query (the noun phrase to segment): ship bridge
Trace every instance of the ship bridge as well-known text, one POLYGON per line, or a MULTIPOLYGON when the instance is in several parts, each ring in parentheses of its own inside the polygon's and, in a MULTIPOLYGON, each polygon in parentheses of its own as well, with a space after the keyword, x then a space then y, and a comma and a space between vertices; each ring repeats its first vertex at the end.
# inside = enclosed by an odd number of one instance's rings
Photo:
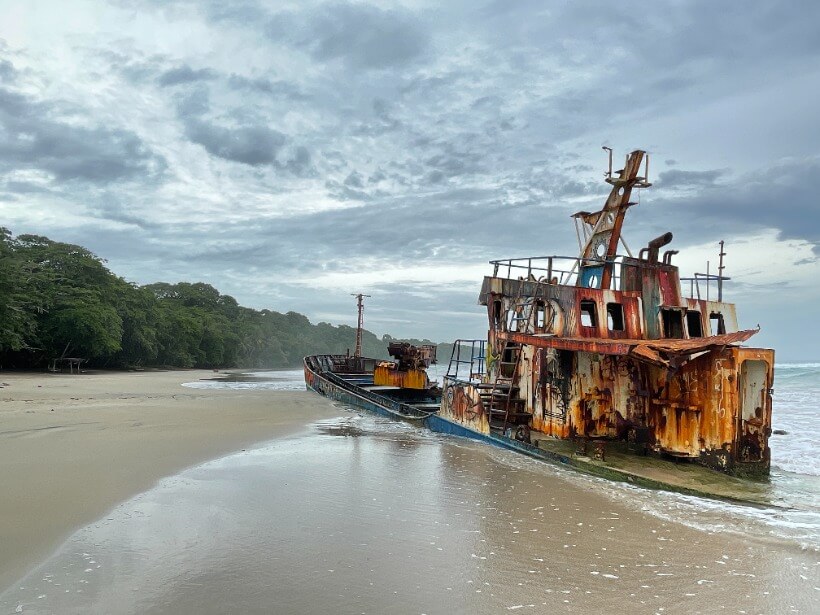
POLYGON ((606 262, 582 257, 542 256, 491 261, 493 274, 484 278, 478 302, 487 306, 490 329, 503 338, 537 346, 613 354, 633 354, 642 359, 668 365, 668 357, 683 358, 711 348, 744 342, 758 330, 739 330, 734 304, 722 301, 723 283, 730 279, 721 275, 701 274, 680 281, 678 270, 671 262, 674 251, 668 251, 661 260, 652 259, 652 251, 645 249, 637 256, 617 255, 606 262), (602 288, 602 271, 607 266, 611 267, 610 288, 602 288))

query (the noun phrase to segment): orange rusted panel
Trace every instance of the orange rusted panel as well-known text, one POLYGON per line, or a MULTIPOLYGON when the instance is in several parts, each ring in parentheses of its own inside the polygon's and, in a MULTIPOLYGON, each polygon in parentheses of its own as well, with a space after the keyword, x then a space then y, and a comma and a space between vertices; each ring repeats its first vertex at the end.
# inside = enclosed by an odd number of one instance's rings
POLYGON ((429 382, 428 377, 424 369, 397 370, 394 363, 386 361, 378 364, 375 369, 373 379, 375 385, 388 386, 394 386, 403 388, 423 390, 429 388, 429 382))

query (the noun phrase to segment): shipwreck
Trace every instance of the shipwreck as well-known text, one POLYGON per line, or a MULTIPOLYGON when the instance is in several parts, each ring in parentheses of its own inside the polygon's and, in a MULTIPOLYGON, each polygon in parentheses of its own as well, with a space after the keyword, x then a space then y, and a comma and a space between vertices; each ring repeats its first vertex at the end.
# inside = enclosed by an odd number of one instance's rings
MULTIPOLYGON (((765 476, 769 470, 774 350, 744 346, 758 329, 739 329, 735 305, 724 300, 724 247, 721 241, 717 268, 682 279, 674 262, 677 251, 667 248, 673 237, 670 231, 652 240, 634 255, 621 235, 634 190, 648 187, 649 156, 641 149, 628 154, 622 170, 612 171, 612 150, 605 179, 612 188, 601 210, 574 214, 579 248, 578 256, 539 256, 491 261, 492 273, 483 279, 478 302, 487 308, 488 338, 457 341, 440 388, 421 374, 436 356, 430 349, 390 348, 397 361, 387 362, 355 356, 321 355, 304 360, 308 387, 351 404, 389 415, 422 422, 434 430, 486 440, 533 455, 576 464, 578 460, 588 460, 583 469, 606 468, 608 455, 674 460, 742 476, 765 476)), ((600 474, 623 473, 630 480, 642 477, 640 466, 629 461, 600 474)))

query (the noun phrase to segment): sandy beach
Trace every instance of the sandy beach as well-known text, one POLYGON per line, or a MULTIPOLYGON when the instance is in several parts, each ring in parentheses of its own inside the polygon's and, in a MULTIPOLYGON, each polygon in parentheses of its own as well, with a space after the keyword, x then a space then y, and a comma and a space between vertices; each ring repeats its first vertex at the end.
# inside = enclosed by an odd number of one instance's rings
POLYGON ((180 384, 214 376, 212 371, 176 371, 168 372, 103 372, 78 375, 58 374, 20 374, 0 372, 0 540, 0 591, 55 549, 74 530, 101 517, 116 504, 153 486, 159 479, 206 460, 270 439, 298 432, 311 421, 338 413, 327 400, 302 392, 251 390, 208 390, 185 388, 180 384))

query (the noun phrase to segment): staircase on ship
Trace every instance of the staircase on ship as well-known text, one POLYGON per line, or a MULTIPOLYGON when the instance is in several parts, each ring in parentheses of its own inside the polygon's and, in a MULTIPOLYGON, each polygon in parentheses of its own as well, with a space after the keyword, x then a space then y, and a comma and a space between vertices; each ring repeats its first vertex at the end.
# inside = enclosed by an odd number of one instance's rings
MULTIPOLYGON (((498 354, 490 382, 478 386, 482 402, 490 417, 490 429, 506 435, 510 428, 518 432, 521 426, 531 426, 532 414, 527 411, 525 399, 521 397, 518 383, 522 377, 523 349, 520 343, 506 340, 498 354)), ((523 279, 520 284, 515 308, 510 311, 506 323, 508 331, 516 331, 527 332, 532 330, 536 316, 534 308, 537 297, 522 297, 523 279)))

